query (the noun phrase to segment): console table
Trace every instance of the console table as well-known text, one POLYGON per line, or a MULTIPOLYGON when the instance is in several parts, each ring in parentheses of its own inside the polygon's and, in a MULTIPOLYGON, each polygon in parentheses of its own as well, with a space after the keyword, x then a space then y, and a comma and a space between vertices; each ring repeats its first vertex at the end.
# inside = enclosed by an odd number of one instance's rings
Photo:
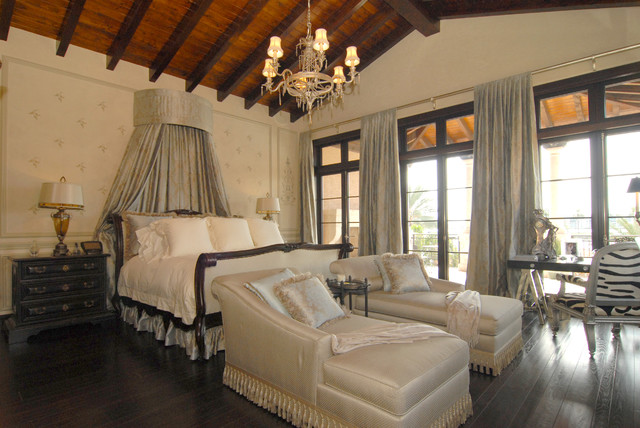
POLYGON ((540 324, 544 324, 544 316, 550 317, 550 312, 547 306, 542 278, 542 271, 549 271, 574 272, 589 272, 590 266, 590 261, 572 262, 559 260, 553 261, 546 260, 542 261, 516 260, 510 258, 507 262, 507 268, 521 269, 521 273, 516 298, 524 301, 527 290, 534 298, 540 324))

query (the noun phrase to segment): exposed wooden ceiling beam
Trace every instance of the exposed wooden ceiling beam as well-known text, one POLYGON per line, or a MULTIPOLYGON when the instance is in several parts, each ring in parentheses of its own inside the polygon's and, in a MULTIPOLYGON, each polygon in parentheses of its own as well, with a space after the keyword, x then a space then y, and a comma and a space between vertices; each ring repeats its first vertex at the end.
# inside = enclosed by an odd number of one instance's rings
POLYGON ((548 100, 543 100, 540 104, 540 127, 543 128, 554 126, 552 119, 552 117, 549 111, 548 100))
POLYGON ((393 8, 397 14, 401 16, 417 30, 426 37, 439 32, 439 20, 433 17, 418 0, 384 0, 387 4, 393 8))
POLYGON ((149 71, 149 80, 155 82, 164 71, 178 51, 182 46, 190 34, 207 11, 213 0, 197 0, 195 3, 195 8, 188 11, 177 26, 170 37, 154 60, 149 71))
POLYGON ((464 119, 465 118, 457 118, 456 121, 459 125, 466 138, 469 140, 473 140, 473 132, 469 127, 464 119))
MULTIPOLYGON (((269 45, 269 38, 265 38, 265 40, 257 47, 233 73, 217 90, 217 97, 218 101, 223 101, 257 66, 263 62, 266 56, 266 52, 269 45)), ((275 28, 272 33, 284 38, 292 32, 295 28, 295 24, 298 20, 306 18, 307 5, 303 2, 299 2, 292 10, 275 28)))
POLYGON ((240 36, 249 26, 258 14, 262 11, 268 0, 254 0, 245 7, 250 9, 245 17, 227 37, 212 46, 210 50, 189 76, 186 81, 185 87, 186 91, 191 92, 197 87, 207 74, 227 51, 237 40, 240 36))
MULTIPOLYGON (((372 20, 360 31, 353 37, 345 41, 344 43, 332 50, 334 54, 332 57, 327 59, 327 67, 324 69, 331 75, 333 67, 337 66, 345 55, 346 47, 355 45, 356 46, 360 45, 378 31, 395 13, 389 8, 385 13, 380 13, 372 20)), ((273 103, 269 108, 269 115, 273 116, 290 105, 295 102, 295 98, 286 94, 282 103, 273 103)))
MULTIPOLYGON (((371 54, 363 57, 358 67, 359 71, 365 70, 367 66, 371 64, 390 49, 398 43, 413 31, 413 27, 407 23, 404 25, 400 25, 382 41, 375 45, 371 50, 371 54)), ((307 113, 300 110, 290 114, 290 118, 291 122, 294 122, 307 113)))
POLYGON ((7 40, 12 16, 15 5, 15 0, 2 0, 2 8, 0 18, 0 40, 7 40))
POLYGON ((120 28, 118 33, 112 43, 107 52, 107 69, 114 70, 126 49, 153 0, 136 0, 133 3, 123 23, 120 28))
MULTIPOLYGON (((329 37, 358 11, 369 0, 349 0, 340 7, 322 27, 326 29, 329 37)), ((245 98, 245 109, 249 109, 268 94, 263 92, 260 85, 245 98)), ((286 61, 283 61, 281 65, 281 69, 290 69, 298 59, 298 57, 294 55, 289 55, 286 61)))
POLYGON ((70 0, 61 29, 60 30, 57 45, 56 55, 61 56, 65 55, 77 25, 86 0, 70 0))

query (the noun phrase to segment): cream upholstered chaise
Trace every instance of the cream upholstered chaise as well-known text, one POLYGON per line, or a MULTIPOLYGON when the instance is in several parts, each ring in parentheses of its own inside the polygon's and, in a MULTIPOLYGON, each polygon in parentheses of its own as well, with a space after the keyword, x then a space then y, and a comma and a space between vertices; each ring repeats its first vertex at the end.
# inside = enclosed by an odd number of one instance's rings
MULTIPOLYGON (((378 256, 362 256, 333 261, 330 266, 331 272, 341 278, 350 276, 354 279, 366 278, 371 284, 368 296, 368 315, 373 318, 399 322, 423 322, 446 330, 448 316, 445 295, 451 291, 462 291, 466 287, 462 284, 430 277, 431 291, 421 291, 398 294, 383 291, 383 281, 375 260, 378 256)), ((480 295, 481 311, 478 325, 479 339, 476 345, 470 348, 470 366, 473 370, 497 376, 512 361, 522 348, 523 344, 521 333, 523 306, 519 300, 498 296, 480 295)), ((364 314, 365 303, 364 296, 354 296, 353 313, 364 314)))
POLYGON ((381 344, 359 348, 334 356, 331 345, 331 334, 354 331, 387 322, 355 315, 330 321, 324 330, 313 328, 286 316, 272 308, 247 289, 244 284, 273 274, 282 269, 273 269, 219 277, 214 280, 213 290, 221 305, 225 332, 225 357, 224 384, 258 405, 276 414, 297 426, 322 427, 356 426, 361 427, 448 427, 461 425, 472 412, 469 392, 468 345, 454 336, 432 338, 411 343, 381 344))

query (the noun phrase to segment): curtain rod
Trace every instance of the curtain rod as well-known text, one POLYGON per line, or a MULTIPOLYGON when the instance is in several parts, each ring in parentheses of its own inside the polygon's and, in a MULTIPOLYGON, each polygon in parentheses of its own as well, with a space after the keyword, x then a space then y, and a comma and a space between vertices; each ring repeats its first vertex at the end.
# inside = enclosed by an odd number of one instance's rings
MULTIPOLYGON (((591 60, 593 71, 596 71, 596 59, 607 56, 635 49, 640 48, 640 43, 592 55, 546 67, 535 70, 531 72, 533 75, 550 71, 560 68, 572 65, 591 60)), ((468 92, 473 91, 473 87, 466 88, 442 94, 425 99, 402 105, 396 107, 397 110, 413 107, 421 104, 430 102, 433 103, 434 109, 436 108, 435 102, 440 99, 462 94, 468 92)), ((359 121, 362 119, 360 117, 352 119, 318 128, 310 130, 314 132, 336 127, 359 121)))

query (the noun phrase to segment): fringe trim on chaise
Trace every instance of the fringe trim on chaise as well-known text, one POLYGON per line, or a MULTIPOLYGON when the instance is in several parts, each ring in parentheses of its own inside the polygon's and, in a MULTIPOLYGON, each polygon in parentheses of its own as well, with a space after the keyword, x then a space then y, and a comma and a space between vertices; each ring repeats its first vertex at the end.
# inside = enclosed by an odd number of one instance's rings
POLYGON ((261 379, 256 378, 243 370, 226 363, 223 375, 223 383, 255 404, 273 413, 297 427, 322 428, 340 428, 353 426, 322 410, 313 404, 299 398, 261 379))
POLYGON ((521 333, 506 346, 499 353, 495 354, 474 349, 470 349, 470 368, 475 371, 486 374, 490 374, 494 376, 498 376, 504 368, 508 366, 515 357, 516 357, 523 347, 523 341, 521 333))
POLYGON ((453 428, 462 425, 473 413, 472 399, 469 393, 467 393, 453 404, 449 409, 438 417, 428 428, 453 428))
MULTIPOLYGON (((195 331, 185 331, 177 327, 170 321, 166 329, 161 315, 150 316, 143 310, 136 307, 130 307, 122 305, 121 316, 123 321, 131 325, 139 332, 149 332, 155 335, 156 340, 164 342, 164 346, 172 346, 177 345, 184 349, 191 360, 197 360, 199 357, 199 350, 196 342, 195 331)), ((216 326, 207 329, 205 332, 205 352, 204 359, 208 359, 219 351, 224 349, 224 334, 222 326, 216 326)))
MULTIPOLYGON (((230 364, 226 363, 223 375, 223 383, 255 404, 277 415, 288 422, 297 427, 326 428, 352 427, 353 425, 323 411, 316 406, 289 393, 230 364)), ((461 426, 473 413, 472 400, 470 394, 466 393, 432 423, 428 428, 451 428, 461 426)))

